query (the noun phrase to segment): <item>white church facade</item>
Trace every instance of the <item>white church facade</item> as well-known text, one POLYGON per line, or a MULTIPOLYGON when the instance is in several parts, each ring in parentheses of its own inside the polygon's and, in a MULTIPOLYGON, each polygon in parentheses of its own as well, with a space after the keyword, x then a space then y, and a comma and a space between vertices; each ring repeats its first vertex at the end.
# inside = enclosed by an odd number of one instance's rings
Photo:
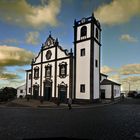
POLYGON ((43 43, 39 53, 32 61, 31 65, 31 69, 26 71, 26 93, 33 96, 33 98, 37 99, 41 97, 45 100, 49 101, 53 101, 53 99, 58 99, 62 102, 66 102, 68 98, 72 98, 76 102, 89 102, 91 103, 100 100, 100 59, 101 37, 101 27, 99 22, 95 19, 94 15, 90 16, 92 17, 84 18, 78 21, 75 20, 74 25, 74 53, 72 49, 69 51, 62 48, 57 38, 55 40, 50 34, 45 43, 43 43))

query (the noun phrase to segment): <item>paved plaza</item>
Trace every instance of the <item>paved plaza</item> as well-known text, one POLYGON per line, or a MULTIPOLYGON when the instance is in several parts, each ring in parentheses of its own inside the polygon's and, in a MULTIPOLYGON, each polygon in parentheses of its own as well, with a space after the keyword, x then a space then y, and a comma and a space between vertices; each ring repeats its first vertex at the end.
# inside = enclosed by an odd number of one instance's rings
POLYGON ((137 140, 140 132, 140 99, 131 99, 129 98, 124 101, 116 103, 117 104, 112 104, 101 106, 82 108, 73 108, 72 110, 68 110, 68 108, 62 108, 58 109, 52 108, 43 108, 15 107, 0 107, 0 140, 18 140, 38 138, 48 138, 53 137, 58 138, 62 137, 71 138, 87 139, 100 140, 137 140))

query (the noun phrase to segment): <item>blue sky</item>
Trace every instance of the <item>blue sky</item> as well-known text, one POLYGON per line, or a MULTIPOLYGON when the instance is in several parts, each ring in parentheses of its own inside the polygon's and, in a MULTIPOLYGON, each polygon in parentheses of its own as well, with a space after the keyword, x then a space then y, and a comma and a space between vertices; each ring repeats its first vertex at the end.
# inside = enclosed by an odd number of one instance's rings
POLYGON ((61 46, 67 49, 73 48, 73 25, 74 19, 78 20, 84 17, 88 17, 94 12, 95 17, 100 21, 102 29, 102 36, 101 67, 102 72, 109 75, 109 79, 113 80, 122 84, 122 90, 128 90, 128 82, 131 86, 130 88, 134 90, 140 90, 140 54, 139 56, 140 48, 140 27, 139 29, 140 21, 140 0, 132 0, 128 1, 124 0, 35 0, 14 0, 10 1, 6 0, 1 0, 0 3, 0 87, 9 86, 17 87, 25 82, 25 70, 30 68, 30 64, 31 60, 39 51, 42 43, 44 43, 50 32, 54 38, 58 38, 61 46))

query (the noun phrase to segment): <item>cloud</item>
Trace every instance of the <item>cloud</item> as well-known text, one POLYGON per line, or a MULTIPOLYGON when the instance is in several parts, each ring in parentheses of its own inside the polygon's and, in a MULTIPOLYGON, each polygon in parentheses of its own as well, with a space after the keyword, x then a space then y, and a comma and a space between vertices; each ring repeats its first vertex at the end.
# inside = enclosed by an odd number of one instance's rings
POLYGON ((16 79, 20 78, 19 77, 17 74, 11 73, 0 73, 0 79, 3 80, 16 79))
POLYGON ((1 67, 0 65, 0 80, 3 80, 16 79, 20 77, 16 74, 14 73, 7 72, 7 69, 5 67, 1 67))
POLYGON ((109 76, 109 79, 116 82, 120 82, 121 80, 121 78, 119 74, 116 74, 109 76))
POLYGON ((139 87, 140 83, 140 76, 128 76, 130 77, 123 78, 121 79, 122 87, 123 90, 140 90, 140 85, 139 87))
POLYGON ((107 74, 115 71, 114 69, 107 66, 103 66, 102 68, 101 66, 101 73, 107 74))
POLYGON ((25 84, 25 79, 21 80, 23 79, 8 79, 6 80, 1 80, 0 83, 0 88, 6 87, 9 86, 7 87, 12 87, 17 88, 17 87, 22 85, 25 84))
POLYGON ((121 75, 127 75, 136 74, 140 74, 140 64, 127 64, 129 65, 125 65, 121 67, 119 71, 121 75))
POLYGON ((39 32, 30 32, 26 34, 26 43, 34 45, 37 45, 39 42, 39 32))
POLYGON ((114 1, 109 2, 111 3, 105 4, 101 6, 96 9, 95 14, 96 18, 99 19, 100 22, 104 24, 111 25, 115 25, 125 23, 129 21, 135 16, 136 16, 140 15, 140 0, 131 0, 131 2, 127 0, 112 0, 114 1))
POLYGON ((42 5, 39 5, 37 6, 29 4, 28 1, 24 0, 11 0, 13 1, 5 0, 0 0, 0 20, 3 21, 4 21, 10 24, 14 24, 22 26, 28 26, 36 28, 40 28, 48 25, 53 26, 59 25, 58 24, 57 15, 59 14, 61 6, 61 0, 55 0, 41 1, 43 2, 42 5))
POLYGON ((21 48, 10 46, 2 45, 4 46, 0 46, 0 66, 21 66, 31 64, 31 60, 34 58, 34 54, 31 52, 21 48))
POLYGON ((22 42, 15 39, 11 38, 13 39, 10 39, 0 40, 0 44, 9 44, 7 45, 12 44, 13 44, 17 45, 22 42))
POLYGON ((123 34, 122 36, 121 34, 120 40, 126 41, 129 42, 137 42, 138 41, 135 37, 131 36, 128 34, 123 34))
POLYGON ((128 65, 124 65, 117 69, 113 69, 113 68, 107 66, 103 66, 101 70, 102 72, 107 73, 108 73, 108 79, 109 79, 118 83, 122 84, 121 86, 122 90, 126 90, 128 91, 130 87, 130 90, 140 90, 140 64, 126 64, 128 65), (115 73, 115 74, 113 73, 114 71, 115 73))

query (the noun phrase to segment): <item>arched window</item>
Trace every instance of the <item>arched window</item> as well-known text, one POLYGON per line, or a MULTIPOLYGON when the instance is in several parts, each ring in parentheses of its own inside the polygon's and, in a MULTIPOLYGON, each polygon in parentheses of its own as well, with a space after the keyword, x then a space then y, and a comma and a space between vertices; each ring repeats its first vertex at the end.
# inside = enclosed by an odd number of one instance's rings
POLYGON ((87 27, 85 26, 84 25, 81 29, 81 39, 83 39, 87 38, 87 27))
POLYGON ((96 31, 95 35, 98 40, 99 36, 98 29, 96 27, 96 31))

